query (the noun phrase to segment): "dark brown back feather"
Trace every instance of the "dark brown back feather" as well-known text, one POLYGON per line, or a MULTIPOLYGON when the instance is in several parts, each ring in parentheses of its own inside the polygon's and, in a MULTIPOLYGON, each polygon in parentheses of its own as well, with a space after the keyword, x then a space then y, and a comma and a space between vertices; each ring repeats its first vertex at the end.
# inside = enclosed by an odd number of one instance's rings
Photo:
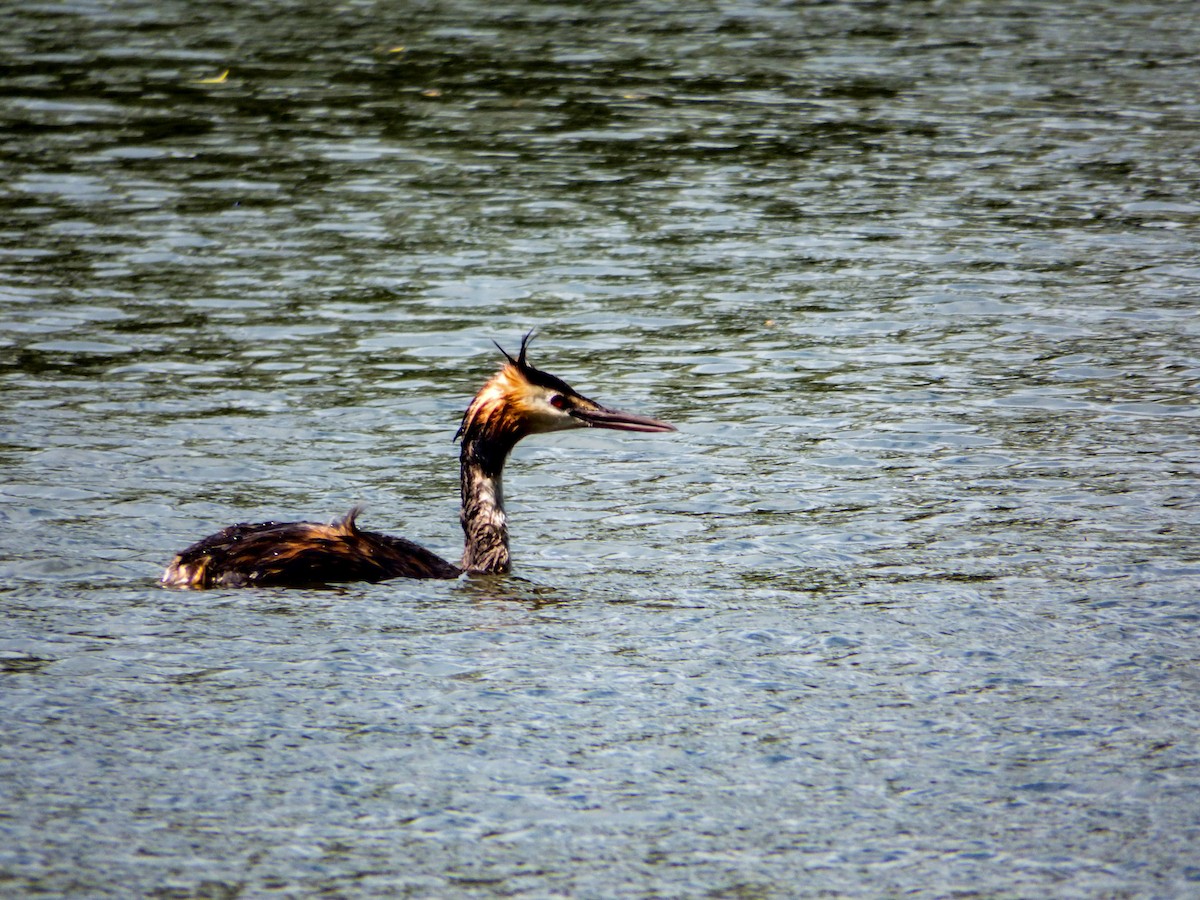
POLYGON ((269 586, 302 586, 357 581, 377 582, 397 577, 433 579, 454 579, 462 570, 420 546, 405 539, 357 529, 355 522, 357 507, 341 519, 327 525, 306 522, 242 524, 231 526, 194 544, 177 554, 163 578, 164 584, 191 588, 269 586))

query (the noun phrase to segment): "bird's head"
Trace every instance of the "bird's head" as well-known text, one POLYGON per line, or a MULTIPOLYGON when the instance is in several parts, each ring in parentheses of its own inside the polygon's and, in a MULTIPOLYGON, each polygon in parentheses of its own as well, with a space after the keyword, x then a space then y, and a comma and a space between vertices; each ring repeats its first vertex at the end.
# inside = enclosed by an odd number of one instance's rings
POLYGON ((457 435, 466 443, 476 440, 496 441, 507 452, 515 442, 528 435, 584 427, 643 432, 668 432, 677 430, 666 422, 605 407, 581 394, 560 378, 533 367, 527 360, 527 347, 533 335, 532 330, 523 338, 516 359, 497 345, 507 361, 476 395, 466 412, 457 435))

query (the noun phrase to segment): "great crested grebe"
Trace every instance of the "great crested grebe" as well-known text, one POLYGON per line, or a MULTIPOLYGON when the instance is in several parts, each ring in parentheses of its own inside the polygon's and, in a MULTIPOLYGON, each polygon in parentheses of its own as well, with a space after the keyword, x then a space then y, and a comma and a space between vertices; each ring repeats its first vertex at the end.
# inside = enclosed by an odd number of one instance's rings
POLYGON ((584 427, 643 432, 676 431, 668 423, 607 408, 583 396, 559 378, 530 366, 525 357, 532 332, 523 337, 517 359, 498 347, 507 359, 498 372, 480 389, 465 412, 455 439, 460 438, 461 524, 466 538, 462 559, 458 566, 407 540, 357 528, 358 506, 328 525, 308 522, 236 524, 201 540, 177 554, 160 579, 166 586, 196 589, 227 587, 306 586, 355 581, 376 582, 397 577, 451 579, 465 573, 507 573, 511 567, 501 473, 513 445, 527 435, 584 427))

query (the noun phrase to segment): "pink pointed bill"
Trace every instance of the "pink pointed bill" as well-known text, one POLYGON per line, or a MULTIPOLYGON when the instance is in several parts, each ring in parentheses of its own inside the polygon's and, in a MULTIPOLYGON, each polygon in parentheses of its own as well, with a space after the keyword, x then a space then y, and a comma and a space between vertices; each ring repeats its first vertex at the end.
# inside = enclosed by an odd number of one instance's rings
POLYGON ((638 432, 672 432, 678 430, 673 426, 660 420, 616 410, 599 407, 595 409, 574 409, 570 414, 591 427, 638 432))

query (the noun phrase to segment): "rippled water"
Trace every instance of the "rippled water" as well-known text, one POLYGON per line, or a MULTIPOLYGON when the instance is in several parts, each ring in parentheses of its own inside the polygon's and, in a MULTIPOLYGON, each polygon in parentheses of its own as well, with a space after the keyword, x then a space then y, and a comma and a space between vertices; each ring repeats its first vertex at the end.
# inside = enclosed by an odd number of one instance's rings
POLYGON ((1197 770, 1200 300, 1200 24, 1190 2, 689 4, 67 3, 11 9, 0 44, 0 384, 0 604, 0 892, 13 896, 1187 897, 1200 881, 1200 774, 1197 770), (187 542, 235 520, 330 517, 363 500, 364 523, 457 555, 457 416, 507 346, 536 325, 533 361, 601 400, 676 422, 679 435, 567 434, 528 441, 507 474, 516 568, 512 577, 296 591, 178 593, 156 587, 160 567, 187 542))

